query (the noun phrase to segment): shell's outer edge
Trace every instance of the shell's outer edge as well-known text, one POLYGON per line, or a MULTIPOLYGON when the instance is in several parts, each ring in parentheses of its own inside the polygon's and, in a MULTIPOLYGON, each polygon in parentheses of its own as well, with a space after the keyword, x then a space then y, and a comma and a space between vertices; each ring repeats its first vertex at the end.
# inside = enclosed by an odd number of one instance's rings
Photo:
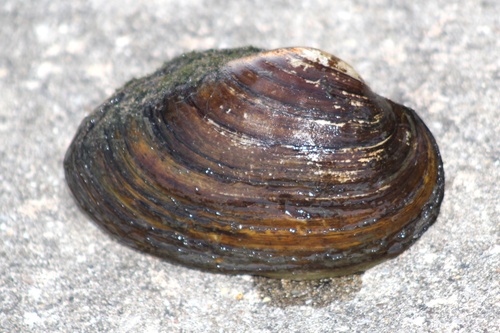
POLYGON ((234 274, 244 273, 295 279, 309 279, 356 273, 399 254, 415 242, 436 219, 444 193, 444 172, 436 140, 414 111, 374 94, 349 64, 317 49, 293 48, 265 51, 253 47, 230 50, 191 53, 175 58, 151 75, 129 82, 83 121, 66 154, 64 164, 67 182, 79 206, 102 227, 127 245, 197 269, 234 274), (354 140, 361 139, 360 147, 354 140))

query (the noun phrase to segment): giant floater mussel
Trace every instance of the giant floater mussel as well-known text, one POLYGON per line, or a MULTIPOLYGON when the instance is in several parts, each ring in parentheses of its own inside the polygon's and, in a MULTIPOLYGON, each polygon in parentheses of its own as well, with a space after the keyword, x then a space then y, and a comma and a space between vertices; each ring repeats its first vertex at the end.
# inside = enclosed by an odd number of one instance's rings
POLYGON ((64 164, 66 179, 78 205, 100 226, 129 246, 165 258, 171 262, 207 271, 235 274, 249 274, 280 278, 311 279, 356 273, 398 255, 416 241, 437 218, 444 191, 444 172, 437 144, 426 126, 413 110, 375 94, 351 66, 334 56, 313 48, 286 48, 268 51, 248 47, 235 49, 187 53, 168 62, 152 74, 129 82, 83 120, 65 156, 64 164))

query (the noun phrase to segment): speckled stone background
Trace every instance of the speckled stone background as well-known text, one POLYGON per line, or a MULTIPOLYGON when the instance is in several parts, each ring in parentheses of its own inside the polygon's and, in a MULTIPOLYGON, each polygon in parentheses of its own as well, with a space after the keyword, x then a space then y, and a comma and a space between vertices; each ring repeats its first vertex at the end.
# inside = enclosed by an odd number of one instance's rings
POLYGON ((28 1, 2 0, 0 10, 0 332, 500 332, 499 310, 500 120, 500 2, 493 0, 271 1, 170 1, 122 0, 28 1), (446 174, 446 193, 439 220, 413 247, 398 258, 378 266, 359 276, 304 283, 239 276, 230 277, 203 273, 175 266, 139 253, 114 242, 77 209, 64 182, 62 158, 82 118, 126 81, 152 72, 166 60, 187 51, 250 45, 268 48, 302 45, 316 47, 337 55, 352 64, 376 92, 416 109, 435 135, 442 152, 446 174))

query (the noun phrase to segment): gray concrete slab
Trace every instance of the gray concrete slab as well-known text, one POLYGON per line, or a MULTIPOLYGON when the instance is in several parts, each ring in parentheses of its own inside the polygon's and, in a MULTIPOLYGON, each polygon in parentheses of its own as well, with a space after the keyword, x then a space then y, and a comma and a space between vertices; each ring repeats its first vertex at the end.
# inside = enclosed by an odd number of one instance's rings
POLYGON ((499 264, 500 96, 500 4, 496 0, 370 1, 157 1, 133 0, 111 1, 25 1, 4 0, 0 4, 0 331, 7 332, 499 332, 499 264), (168 59, 189 50, 235 47, 247 44, 267 48, 301 45, 317 47, 349 61, 378 93, 416 109, 438 139, 447 175, 445 198, 439 220, 408 252, 361 275, 322 282, 271 281, 247 276, 232 277, 203 273, 176 266, 134 251, 114 242, 77 209, 65 184, 62 167, 63 155, 82 118, 127 80, 150 73, 168 59))

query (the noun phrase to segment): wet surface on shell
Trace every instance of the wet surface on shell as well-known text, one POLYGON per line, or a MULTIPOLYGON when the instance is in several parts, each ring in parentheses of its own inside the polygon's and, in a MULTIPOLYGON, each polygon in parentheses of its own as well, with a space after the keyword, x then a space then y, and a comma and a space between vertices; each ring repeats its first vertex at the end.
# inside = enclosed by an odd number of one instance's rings
POLYGON ((348 274, 366 269, 379 262, 397 255, 413 243, 436 219, 444 190, 444 174, 437 146, 431 134, 414 111, 374 94, 351 67, 339 59, 315 49, 295 48, 261 52, 253 47, 233 50, 192 53, 174 59, 152 75, 130 82, 84 120, 65 157, 66 179, 79 205, 100 225, 129 245, 191 267, 225 273, 244 273, 301 279, 348 274))

